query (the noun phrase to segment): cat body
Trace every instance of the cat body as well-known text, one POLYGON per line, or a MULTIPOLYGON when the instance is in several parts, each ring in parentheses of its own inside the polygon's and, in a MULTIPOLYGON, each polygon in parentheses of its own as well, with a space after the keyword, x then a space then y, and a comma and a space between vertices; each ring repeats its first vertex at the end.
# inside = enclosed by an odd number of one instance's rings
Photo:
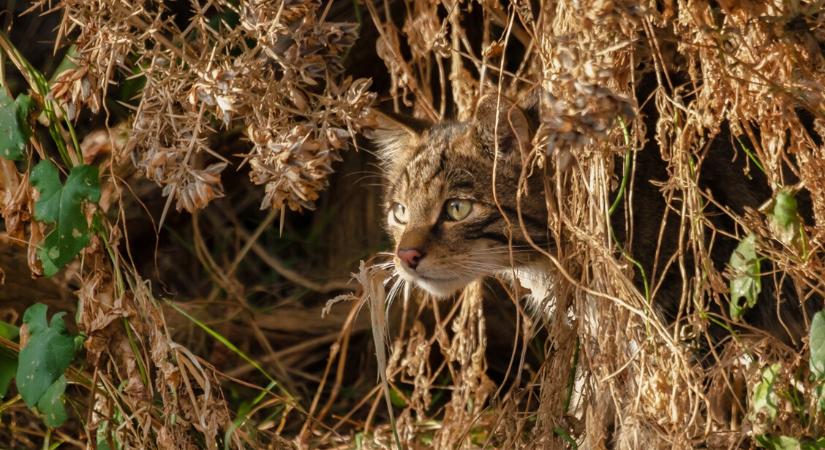
MULTIPOLYGON (((548 232, 548 210, 545 198, 546 174, 522 163, 529 154, 535 121, 517 105, 503 97, 488 95, 480 100, 474 118, 465 122, 444 122, 430 126, 416 121, 403 123, 393 116, 383 116, 374 136, 388 181, 385 196, 388 231, 395 243, 394 262, 398 276, 437 297, 448 297, 474 280, 495 275, 515 276, 529 292, 534 309, 549 313, 552 309, 552 287, 556 274, 548 256, 556 247, 548 232)), ((621 245, 631 239, 633 256, 648 274, 664 280, 651 288, 657 312, 669 322, 676 318, 683 294, 682 274, 672 258, 679 250, 679 212, 668 206, 656 182, 669 179, 666 162, 662 160, 654 141, 648 139, 646 147, 634 153, 636 171, 630 194, 634 197, 633 210, 628 216, 621 207, 612 216, 612 227, 621 245), (627 216, 634 225, 629 237, 624 225, 627 216)), ((721 133, 715 141, 721 144, 709 149, 702 161, 699 185, 714 202, 706 202, 705 217, 722 233, 712 237, 711 260, 720 274, 738 243, 734 221, 714 205, 724 205, 740 215, 746 207, 755 208, 771 198, 771 190, 762 176, 743 177, 743 155, 734 155, 733 147, 721 133)), ((787 282, 777 284, 775 277, 762 276, 762 301, 745 317, 758 327, 787 342, 798 344, 807 322, 794 290, 787 282)), ((643 281, 638 276, 634 279, 641 292, 643 281)), ((694 264, 688 254, 686 266, 694 264)), ((719 312, 725 305, 714 305, 719 312)), ((650 129, 656 124, 648 118, 650 129)))

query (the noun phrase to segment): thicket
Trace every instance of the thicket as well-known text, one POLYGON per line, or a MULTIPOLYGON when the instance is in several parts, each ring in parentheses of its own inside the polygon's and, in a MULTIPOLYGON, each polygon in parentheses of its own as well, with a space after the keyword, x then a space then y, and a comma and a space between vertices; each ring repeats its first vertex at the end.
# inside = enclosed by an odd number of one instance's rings
POLYGON ((822 302, 825 199, 825 4, 820 0, 681 0, 475 1, 41 0, 7 4, 0 42, 0 201, 3 229, 0 242, 0 446, 11 448, 391 448, 398 440, 405 448, 825 448, 825 315, 810 316, 806 339, 789 345, 767 335, 733 330, 714 351, 712 364, 697 357, 709 325, 732 323, 758 299, 762 269, 770 266, 796 288, 802 302, 822 302), (380 191, 381 177, 363 134, 376 124, 370 108, 378 106, 433 121, 471 117, 477 98, 491 92, 540 98, 541 120, 528 161, 548 176, 549 230, 560 247, 549 255, 561 275, 555 287, 555 314, 545 319, 524 311, 508 281, 474 285, 453 301, 437 301, 407 290, 388 308, 380 191), (681 251, 676 257, 686 287, 678 322, 666 324, 653 313, 659 279, 644 272, 614 238, 609 218, 619 203, 633 209, 629 184, 645 182, 634 174, 633 156, 653 138, 670 177, 656 182, 679 216, 681 251), (740 243, 723 272, 708 261, 715 231, 706 215, 710 196, 698 186, 706 145, 725 126, 750 171, 760 171, 773 193, 760 209, 729 214, 740 243), (655 80, 650 98, 637 95, 642 79, 655 80), (810 200, 810 218, 796 204, 800 195, 810 200), (640 111, 651 102, 656 110, 653 123, 640 111))

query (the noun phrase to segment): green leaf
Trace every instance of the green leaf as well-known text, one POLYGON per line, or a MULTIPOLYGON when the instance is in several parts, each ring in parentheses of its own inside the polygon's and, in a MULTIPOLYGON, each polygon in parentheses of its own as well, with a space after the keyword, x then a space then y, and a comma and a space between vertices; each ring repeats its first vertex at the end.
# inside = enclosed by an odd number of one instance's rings
POLYGON ((85 165, 79 165, 72 168, 65 185, 61 185, 58 170, 50 161, 43 160, 32 170, 31 181, 40 193, 40 198, 35 205, 35 218, 40 221, 57 225, 46 238, 38 251, 38 255, 43 265, 44 273, 48 276, 52 276, 75 257, 89 242, 89 228, 82 206, 84 201, 96 203, 100 198, 100 188, 97 167, 85 165))
POLYGON ((786 436, 781 436, 761 435, 756 437, 756 439, 758 446, 771 450, 800 450, 801 448, 800 442, 794 438, 786 436))
POLYGON ((820 450, 825 448, 825 438, 819 438, 815 440, 807 439, 800 440, 796 438, 787 436, 760 435, 756 437, 757 446, 771 450, 820 450))
POLYGON ((18 391, 29 408, 36 407, 45 415, 46 424, 53 427, 58 426, 66 416, 60 397, 63 393, 66 383, 64 373, 74 357, 74 338, 67 332, 63 318, 63 312, 53 315, 50 325, 47 321, 47 307, 39 303, 28 308, 24 314, 23 321, 28 327, 29 337, 26 346, 20 350, 19 363, 16 375, 18 391))
POLYGON ((777 396, 773 389, 780 366, 779 364, 773 364, 762 371, 761 380, 757 385, 753 393, 752 408, 753 413, 757 413, 764 410, 771 420, 775 419, 778 411, 777 404, 777 396))
POLYGON ((14 340, 18 338, 19 334, 19 328, 13 325, 3 321, 0 321, 0 336, 8 340, 14 340))
POLYGON ((109 420, 102 420, 98 426, 96 434, 96 450, 112 450, 109 444, 110 435, 109 428, 109 420))
POLYGON ((18 361, 16 357, 4 351, 0 350, 0 399, 6 398, 5 396, 18 368, 18 361))
POLYGON ((780 226, 784 227, 788 227, 799 223, 799 218, 797 212, 797 202, 791 191, 784 189, 778 192, 773 209, 773 217, 780 226))
POLYGON ((811 353, 809 363, 811 372, 820 380, 825 379, 825 311, 819 311, 814 316, 812 320, 811 325, 809 344, 811 353))
POLYGON ((761 264, 756 252, 756 237, 752 234, 748 234, 738 245, 732 254, 729 262, 733 275, 729 283, 730 291, 730 315, 735 319, 741 317, 745 310, 754 306, 761 291, 761 264), (744 298, 744 303, 740 302, 744 298))
POLYGON ((561 426, 556 426, 553 430, 555 434, 564 440, 572 449, 576 450, 578 447, 576 440, 565 430, 561 426))
POLYGON ((30 127, 28 123, 28 115, 32 107, 32 101, 30 96, 21 94, 16 99, 12 99, 8 94, 5 89, 0 89, 0 157, 11 160, 18 160, 22 158, 25 145, 31 133, 30 127))
POLYGON ((132 71, 132 75, 124 80, 120 84, 120 89, 117 95, 119 101, 126 103, 134 102, 144 88, 146 83, 146 77, 143 73, 143 69, 141 67, 137 67, 132 71))
POLYGON ((777 194, 770 212, 768 213, 769 223, 772 229, 780 241, 787 245, 795 245, 798 241, 801 230, 801 221, 798 212, 797 200, 791 190, 787 189, 782 189, 777 194))
POLYGON ((52 87, 60 75, 64 72, 71 69, 77 68, 78 66, 76 62, 78 55, 77 49, 75 45, 71 45, 66 52, 61 61, 58 65, 53 72, 49 81, 49 86, 52 87))
POLYGON ((45 392, 37 404, 37 409, 43 414, 46 425, 52 428, 60 427, 68 418, 63 402, 63 396, 67 383, 65 376, 61 375, 45 392))
POLYGON ((810 441, 802 441, 802 450, 820 450, 825 449, 825 437, 820 437, 810 441))
MULTIPOLYGON (((14 377, 17 370, 17 355, 13 354, 5 349, 0 349, 0 399, 4 398, 10 385, 11 381, 14 377)), ((19 335, 19 328, 6 322, 0 321, 0 336, 9 340, 15 340, 19 335)))
POLYGON ((407 406, 404 396, 400 392, 394 388, 391 388, 389 394, 390 392, 390 398, 392 405, 401 408, 403 408, 407 406))

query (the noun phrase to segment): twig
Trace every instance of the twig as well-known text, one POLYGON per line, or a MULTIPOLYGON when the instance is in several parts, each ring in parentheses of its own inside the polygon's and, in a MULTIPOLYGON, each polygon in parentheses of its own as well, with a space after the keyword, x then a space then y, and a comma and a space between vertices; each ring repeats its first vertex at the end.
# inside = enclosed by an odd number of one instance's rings
POLYGON ((254 240, 253 236, 238 222, 237 218, 230 214, 226 214, 227 218, 232 222, 238 235, 242 238, 246 246, 251 242, 251 249, 262 261, 284 278, 297 285, 316 292, 324 294, 336 291, 347 290, 354 290, 354 286, 347 281, 339 279, 322 282, 313 281, 305 277, 294 270, 288 267, 279 259, 270 253, 262 246, 254 240))

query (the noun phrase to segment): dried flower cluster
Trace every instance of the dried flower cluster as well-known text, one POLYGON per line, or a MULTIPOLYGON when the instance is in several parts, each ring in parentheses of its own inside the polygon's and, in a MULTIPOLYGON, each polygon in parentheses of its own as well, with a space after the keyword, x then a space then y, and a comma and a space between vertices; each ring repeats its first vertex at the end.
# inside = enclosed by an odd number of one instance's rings
MULTIPOLYGON (((315 114, 317 122, 306 121, 297 123, 285 130, 274 126, 282 119, 264 111, 256 111, 248 128, 248 135, 255 147, 250 157, 251 170, 250 177, 255 184, 265 185, 265 194, 261 207, 285 205, 294 210, 311 209, 320 191, 325 187, 327 178, 332 171, 332 163, 338 159, 338 151, 346 147, 353 133, 361 128, 361 122, 366 121, 368 108, 375 95, 368 92, 369 80, 355 80, 345 79, 341 86, 329 85, 326 96, 317 96, 320 111, 315 114)), ((295 107, 307 109, 307 95, 296 87, 292 95, 295 107)))
POLYGON ((342 79, 344 59, 357 36, 357 25, 322 20, 321 2, 309 0, 280 3, 263 1, 214 1, 195 8, 185 30, 168 17, 163 4, 128 5, 122 2, 62 1, 64 14, 61 36, 78 31, 76 68, 62 73, 54 94, 72 118, 82 104, 96 112, 112 81, 117 76, 144 79, 128 147, 133 163, 150 179, 162 186, 164 195, 174 199, 177 210, 196 211, 224 193, 220 175, 230 164, 230 157, 243 154, 241 145, 235 155, 218 154, 210 148, 209 140, 216 126, 244 128, 254 148, 245 156, 253 183, 266 185, 262 207, 310 208, 325 184, 333 161, 359 128, 375 95, 367 91, 370 81, 342 79))
POLYGON ((549 155, 560 149, 582 148, 595 139, 603 138, 614 130, 617 119, 629 120, 634 114, 635 103, 629 94, 633 91, 628 74, 633 70, 627 67, 628 58, 633 52, 633 41, 638 39, 639 18, 644 9, 634 2, 614 2, 594 1, 579 8, 569 9, 563 4, 557 5, 557 12, 564 19, 555 21, 553 29, 542 35, 540 58, 536 68, 541 74, 542 97, 540 101, 542 122, 534 140, 549 155))

